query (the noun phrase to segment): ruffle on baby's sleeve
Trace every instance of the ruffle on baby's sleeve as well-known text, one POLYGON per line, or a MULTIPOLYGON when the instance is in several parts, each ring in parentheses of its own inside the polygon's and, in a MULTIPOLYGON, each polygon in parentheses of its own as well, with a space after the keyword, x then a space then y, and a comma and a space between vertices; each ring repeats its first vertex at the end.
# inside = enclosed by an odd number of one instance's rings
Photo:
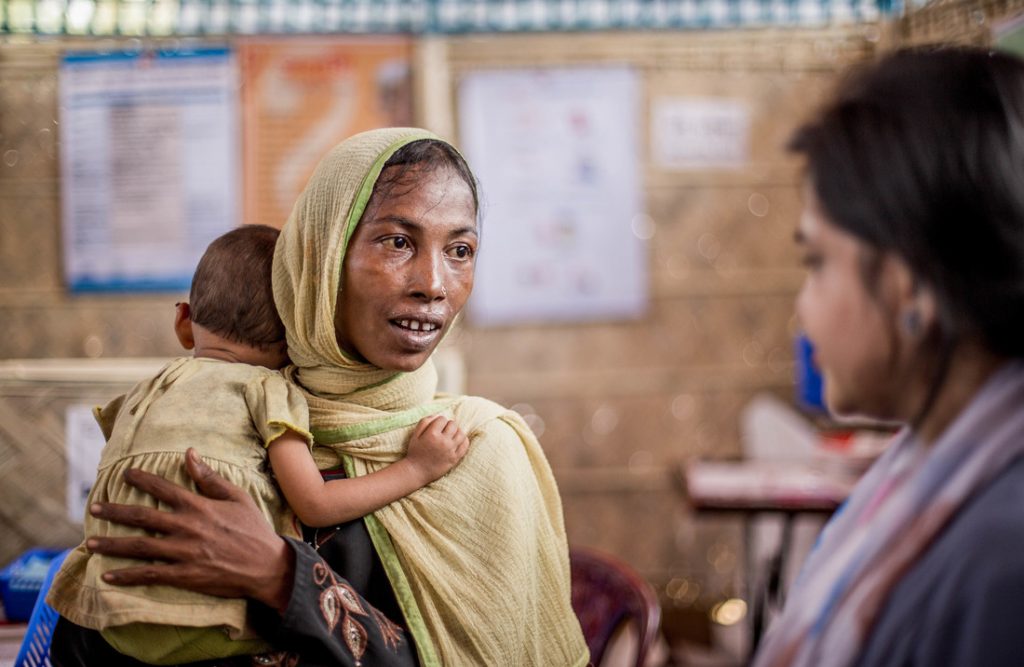
POLYGON ((309 413, 307 404, 301 390, 278 373, 267 373, 247 386, 246 398, 252 419, 265 447, 290 429, 297 433, 312 447, 314 439, 309 429, 309 413))
POLYGON ((105 440, 109 440, 114 427, 114 423, 127 395, 122 394, 111 401, 104 406, 97 406, 93 408, 93 414, 102 431, 105 440))

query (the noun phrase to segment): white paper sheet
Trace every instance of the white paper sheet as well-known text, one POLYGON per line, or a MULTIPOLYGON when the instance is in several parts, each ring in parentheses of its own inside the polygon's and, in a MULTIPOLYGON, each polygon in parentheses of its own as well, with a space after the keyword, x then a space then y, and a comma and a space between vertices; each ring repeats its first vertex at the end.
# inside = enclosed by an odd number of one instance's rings
POLYGON ((461 146, 481 183, 483 221, 481 251, 478 259, 475 290, 468 312, 476 324, 493 325, 532 321, 572 321, 639 317, 647 305, 646 241, 654 231, 652 223, 642 210, 637 139, 639 86, 635 72, 626 68, 582 68, 570 69, 477 71, 464 76, 459 91, 461 146))
POLYGON ((65 413, 65 424, 67 471, 67 485, 66 490, 68 519, 75 523, 82 523, 85 513, 85 506, 89 492, 95 480, 101 452, 105 444, 101 430, 92 413, 92 405, 74 404, 67 407, 65 413))

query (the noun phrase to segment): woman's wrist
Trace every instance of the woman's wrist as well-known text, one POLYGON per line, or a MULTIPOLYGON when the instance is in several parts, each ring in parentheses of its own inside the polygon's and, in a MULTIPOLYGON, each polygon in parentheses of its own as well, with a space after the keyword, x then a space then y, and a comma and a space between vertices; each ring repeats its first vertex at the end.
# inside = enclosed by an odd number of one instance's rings
POLYGON ((252 589, 247 596, 284 614, 290 602, 294 584, 296 565, 296 558, 293 546, 286 539, 278 538, 276 546, 268 556, 265 569, 260 576, 254 578, 252 589))

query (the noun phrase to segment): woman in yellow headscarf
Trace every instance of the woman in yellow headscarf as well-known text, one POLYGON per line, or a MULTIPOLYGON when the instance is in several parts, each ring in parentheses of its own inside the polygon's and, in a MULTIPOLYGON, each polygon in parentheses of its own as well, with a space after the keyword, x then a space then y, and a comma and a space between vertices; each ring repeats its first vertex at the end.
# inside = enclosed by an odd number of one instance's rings
MULTIPOLYGON (((158 512, 115 506, 97 508, 104 518, 161 531, 163 538, 133 541, 93 540, 89 547, 99 552, 171 561, 113 573, 114 584, 163 583, 230 597, 251 597, 281 611, 287 631, 309 604, 300 600, 308 567, 320 612, 316 622, 332 629, 358 664, 373 644, 406 637, 375 610, 372 617, 351 590, 388 612, 392 592, 421 665, 586 665, 589 655, 570 602, 568 556, 559 495, 541 447, 520 416, 482 398, 439 395, 431 356, 471 294, 478 242, 476 182, 461 156, 448 144, 422 129, 389 129, 362 133, 338 145, 321 161, 283 229, 275 254, 274 291, 293 363, 287 375, 306 392, 316 442, 312 453, 322 471, 340 467, 354 481, 403 457, 412 430, 422 417, 437 414, 452 418, 471 440, 467 455, 448 475, 365 518, 364 522, 306 535, 327 563, 308 565, 307 548, 292 541, 291 554, 243 513, 244 500, 190 457, 189 470, 209 500, 138 473, 128 480, 175 507, 174 522, 158 512), (233 546, 219 536, 215 519, 238 538, 233 546), (261 548, 271 553, 267 566, 252 562, 261 548), (367 531, 374 548, 361 550, 367 531), (184 570, 203 575, 189 581, 184 570)), ((281 648, 306 650, 263 619, 258 608, 253 622, 281 648)))

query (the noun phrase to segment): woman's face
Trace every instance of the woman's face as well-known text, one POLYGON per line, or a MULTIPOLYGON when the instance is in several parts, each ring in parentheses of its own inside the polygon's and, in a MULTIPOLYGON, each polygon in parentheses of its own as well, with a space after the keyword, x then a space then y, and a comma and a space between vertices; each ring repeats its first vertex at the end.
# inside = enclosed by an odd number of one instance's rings
POLYGON ((897 342, 894 313, 897 307, 890 297, 898 291, 897 276, 884 259, 879 269, 877 289, 869 290, 865 283, 862 259, 869 250, 864 243, 830 222, 811 187, 806 187, 804 199, 805 203, 796 237, 803 251, 807 274, 796 304, 798 320, 815 347, 815 363, 823 374, 826 403, 833 413, 843 415, 857 414, 883 419, 895 418, 899 401, 895 354, 897 342))
POLYGON ((412 166, 386 197, 373 195, 350 240, 342 268, 341 288, 336 307, 335 325, 338 344, 349 356, 388 370, 413 371, 424 364, 464 306, 472 290, 478 238, 476 212, 470 188, 461 177, 447 167, 430 170, 412 166))

